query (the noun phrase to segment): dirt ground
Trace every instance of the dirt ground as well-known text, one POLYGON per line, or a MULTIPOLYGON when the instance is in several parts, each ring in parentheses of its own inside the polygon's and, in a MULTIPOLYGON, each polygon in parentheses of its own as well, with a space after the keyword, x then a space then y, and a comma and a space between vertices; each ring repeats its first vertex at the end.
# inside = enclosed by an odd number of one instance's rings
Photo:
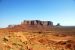
POLYGON ((72 35, 58 34, 45 33, 41 33, 35 32, 37 33, 29 32, 7 32, 3 33, 0 33, 0 50, 75 50, 75 36, 73 35, 72 37, 72 35))

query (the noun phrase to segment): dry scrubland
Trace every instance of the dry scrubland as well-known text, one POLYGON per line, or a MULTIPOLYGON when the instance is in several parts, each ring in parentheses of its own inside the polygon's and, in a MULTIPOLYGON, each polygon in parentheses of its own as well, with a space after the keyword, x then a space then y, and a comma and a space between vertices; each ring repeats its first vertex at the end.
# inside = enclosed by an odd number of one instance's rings
POLYGON ((6 28, 0 28, 0 50, 75 50, 75 27, 68 27, 58 26, 54 26, 52 22, 48 21, 44 21, 35 20, 31 21, 25 21, 21 23, 23 24, 17 25, 12 26, 14 25, 10 25, 6 28))
POLYGON ((0 50, 75 50, 75 36, 74 35, 72 36, 73 35, 69 36, 71 35, 57 34, 48 33, 40 32, 35 32, 37 33, 31 32, 10 32, 6 33, 0 33, 0 50))

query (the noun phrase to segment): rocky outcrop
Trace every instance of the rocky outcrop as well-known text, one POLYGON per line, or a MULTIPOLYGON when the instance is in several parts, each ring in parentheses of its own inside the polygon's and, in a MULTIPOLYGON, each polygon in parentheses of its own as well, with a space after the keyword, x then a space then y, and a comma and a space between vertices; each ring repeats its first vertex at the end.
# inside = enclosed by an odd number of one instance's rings
POLYGON ((49 21, 46 21, 34 20, 29 21, 31 20, 25 20, 21 23, 21 24, 25 25, 23 24, 30 25, 44 25, 49 26, 53 26, 53 22, 49 21))
POLYGON ((8 28, 10 28, 14 27, 14 25, 8 25, 8 28))

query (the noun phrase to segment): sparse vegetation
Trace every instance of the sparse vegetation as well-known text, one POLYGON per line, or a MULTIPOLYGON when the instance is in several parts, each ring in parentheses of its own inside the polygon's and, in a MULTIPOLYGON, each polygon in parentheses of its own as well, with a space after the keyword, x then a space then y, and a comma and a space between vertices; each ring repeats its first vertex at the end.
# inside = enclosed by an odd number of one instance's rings
POLYGON ((0 50, 75 50, 75 33, 74 35, 75 29, 69 28, 65 28, 67 29, 63 28, 65 27, 61 28, 58 23, 58 26, 60 27, 57 27, 53 26, 55 27, 51 26, 52 27, 45 26, 45 27, 41 25, 42 26, 38 25, 39 26, 33 25, 26 25, 20 24, 22 25, 17 25, 13 27, 15 28, 10 27, 12 28, 8 28, 0 30, 1 34, 0 32, 0 38, 1 36, 0 41, 0 50), (74 34, 69 34, 72 33, 74 34))
POLYGON ((8 40, 8 39, 4 37, 3 40, 5 42, 9 41, 8 40))

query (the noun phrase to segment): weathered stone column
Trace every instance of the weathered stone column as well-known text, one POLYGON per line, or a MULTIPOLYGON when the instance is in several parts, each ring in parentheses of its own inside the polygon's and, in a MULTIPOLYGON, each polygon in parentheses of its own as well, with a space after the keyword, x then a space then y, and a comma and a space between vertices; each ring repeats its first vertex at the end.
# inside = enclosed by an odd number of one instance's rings
POLYGON ((48 21, 47 25, 53 26, 53 22, 49 21, 48 21))

